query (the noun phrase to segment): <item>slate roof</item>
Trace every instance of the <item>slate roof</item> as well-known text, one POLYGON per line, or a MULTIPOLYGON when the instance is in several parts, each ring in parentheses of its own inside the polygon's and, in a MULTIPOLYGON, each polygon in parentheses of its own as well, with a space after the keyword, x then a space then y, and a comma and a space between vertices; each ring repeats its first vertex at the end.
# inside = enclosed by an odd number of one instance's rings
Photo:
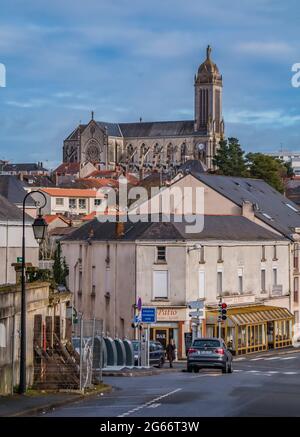
MULTIPOLYGON (((125 235, 117 240, 126 241, 145 240, 184 241, 195 240, 199 241, 204 240, 254 241, 259 241, 274 240, 281 241, 286 239, 271 232, 242 216, 232 216, 208 215, 204 217, 204 228, 202 232, 198 233, 186 233, 186 223, 171 222, 145 222, 139 221, 135 224, 130 221, 125 222, 125 235)), ((95 219, 74 230, 71 234, 64 238, 64 241, 83 241, 89 239, 93 241, 105 241, 116 240, 115 229, 115 223, 111 222, 102 223, 95 219)))
MULTIPOLYGON (((184 120, 180 121, 164 121, 144 122, 122 123, 114 123, 102 121, 97 122, 98 125, 103 128, 107 128, 107 132, 109 136, 118 137, 136 138, 137 137, 144 138, 151 137, 155 138, 160 137, 176 136, 203 135, 207 134, 205 130, 195 132, 194 127, 194 120, 184 120)), ((87 125, 88 124, 80 124, 65 140, 78 140, 78 134, 83 132, 87 125)))
MULTIPOLYGON (((8 201, 4 196, 0 195, 0 221, 22 221, 22 210, 13 204, 8 201)), ((30 223, 34 220, 29 215, 25 214, 26 223, 30 222, 30 223)))
POLYGON ((251 201, 255 206, 255 216, 288 238, 292 238, 293 228, 300 227, 300 207, 286 197, 281 194, 272 187, 262 180, 258 179, 244 178, 208 174, 196 172, 192 172, 193 175, 205 184, 213 189, 236 204, 242 207, 243 201, 251 201))
MULTIPOLYGON (((26 192, 24 188, 24 184, 15 176, 11 175, 0 175, 0 194, 9 200, 8 201, 14 204, 21 205, 26 194, 26 192)), ((26 202, 26 206, 35 206, 35 203, 31 196, 29 196, 26 202)))
POLYGON ((20 172, 24 171, 28 172, 35 171, 48 171, 40 165, 36 163, 21 163, 11 164, 9 163, 2 166, 2 171, 11 171, 20 172))

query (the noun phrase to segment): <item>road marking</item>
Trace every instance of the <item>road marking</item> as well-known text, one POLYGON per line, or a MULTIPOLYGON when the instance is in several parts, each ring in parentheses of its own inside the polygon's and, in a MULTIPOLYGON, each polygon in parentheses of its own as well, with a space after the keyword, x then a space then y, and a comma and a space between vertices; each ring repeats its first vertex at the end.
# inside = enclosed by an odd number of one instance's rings
POLYGON ((296 375, 300 372, 283 372, 284 375, 296 375))
POLYGON ((160 404, 162 403, 156 403, 152 404, 146 408, 156 408, 162 405, 160 404))
POLYGON ((264 360, 267 358, 260 357, 262 358, 254 358, 249 361, 252 361, 264 360))
POLYGON ((288 360, 295 359, 298 357, 284 357, 286 358, 281 358, 281 360, 288 360))
POLYGON ((242 357, 234 359, 234 362, 241 361, 247 359, 245 357, 242 357))
POLYGON ((178 392, 182 390, 183 389, 179 388, 172 391, 158 397, 146 403, 128 411, 124 413, 117 416, 118 417, 122 418, 127 416, 144 408, 148 407, 153 404, 157 403, 157 401, 161 400, 178 392))
POLYGON ((270 358, 265 358, 265 360, 272 360, 283 359, 279 356, 275 356, 270 358))

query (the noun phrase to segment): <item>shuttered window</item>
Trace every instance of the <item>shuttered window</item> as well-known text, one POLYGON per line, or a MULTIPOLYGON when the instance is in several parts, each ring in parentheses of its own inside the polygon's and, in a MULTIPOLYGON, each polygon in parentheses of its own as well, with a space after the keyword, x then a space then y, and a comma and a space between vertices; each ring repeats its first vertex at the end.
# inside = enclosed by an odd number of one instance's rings
POLYGON ((153 274, 153 298, 167 298, 168 296, 168 271, 164 270, 162 271, 154 271, 153 274))
POLYGON ((205 298, 205 271, 201 270, 199 270, 199 297, 200 299, 205 298))

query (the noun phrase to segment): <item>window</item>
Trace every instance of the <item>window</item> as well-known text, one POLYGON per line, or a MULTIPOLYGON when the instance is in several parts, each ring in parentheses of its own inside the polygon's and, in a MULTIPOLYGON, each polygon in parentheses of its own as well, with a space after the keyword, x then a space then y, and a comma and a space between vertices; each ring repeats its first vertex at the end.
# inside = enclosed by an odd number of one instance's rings
POLYGON ((238 270, 238 292, 241 294, 243 294, 243 270, 244 269, 240 268, 238 270))
POLYGON ((261 269, 261 291, 264 292, 266 291, 266 271, 265 269, 261 269))
POLYGON ((299 260, 298 256, 299 252, 299 244, 295 244, 294 246, 293 259, 293 265, 294 269, 298 271, 299 267, 299 260))
POLYGON ((56 198, 55 200, 56 206, 63 206, 64 204, 64 199, 62 198, 56 198))
POLYGON ((275 244, 273 247, 273 260, 277 260, 278 259, 277 256, 277 247, 275 244))
POLYGON ((217 274, 217 296, 220 296, 222 293, 222 287, 223 273, 222 271, 218 271, 217 274))
POLYGON ((166 262, 166 247, 164 246, 157 246, 157 262, 166 262))
POLYGON ((78 291, 80 293, 82 293, 82 273, 83 272, 79 271, 79 276, 78 291))
POLYGON ((266 250, 265 246, 262 246, 262 248, 261 261, 266 261, 266 251, 265 248, 266 250))
POLYGON ((94 206, 100 206, 102 202, 102 199, 97 199, 99 198, 95 199, 94 200, 94 206))
POLYGON ((6 336, 6 327, 4 323, 0 323, 0 347, 5 348, 7 347, 6 336))
POLYGON ((79 209, 86 209, 86 199, 79 199, 79 209))
POLYGON ((273 286, 276 286, 277 284, 277 269, 275 266, 273 269, 273 286))
POLYGON ((198 261, 201 263, 205 263, 205 251, 204 246, 201 246, 199 253, 200 260, 198 261))
POLYGON ((77 199, 70 198, 69 201, 69 209, 76 209, 76 205, 77 207, 76 202, 77 204, 76 200, 77 199))
POLYGON ((222 246, 218 246, 218 262, 223 262, 222 246))
POLYGON ((153 271, 153 297, 154 299, 159 298, 168 298, 168 271, 163 270, 165 271, 153 271))
POLYGON ((296 277, 294 279, 294 302, 297 303, 298 303, 299 297, 299 279, 300 278, 296 277))
POLYGON ((199 297, 200 299, 205 298, 205 271, 201 270, 199 270, 199 297))

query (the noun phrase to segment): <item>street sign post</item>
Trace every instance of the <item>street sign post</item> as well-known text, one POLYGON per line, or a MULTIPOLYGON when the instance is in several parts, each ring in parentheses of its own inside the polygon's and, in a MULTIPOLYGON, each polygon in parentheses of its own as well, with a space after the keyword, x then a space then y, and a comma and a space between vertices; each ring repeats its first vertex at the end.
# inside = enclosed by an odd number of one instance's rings
POLYGON ((156 323, 156 307, 142 307, 141 312, 141 322, 150 324, 152 323, 156 323))

